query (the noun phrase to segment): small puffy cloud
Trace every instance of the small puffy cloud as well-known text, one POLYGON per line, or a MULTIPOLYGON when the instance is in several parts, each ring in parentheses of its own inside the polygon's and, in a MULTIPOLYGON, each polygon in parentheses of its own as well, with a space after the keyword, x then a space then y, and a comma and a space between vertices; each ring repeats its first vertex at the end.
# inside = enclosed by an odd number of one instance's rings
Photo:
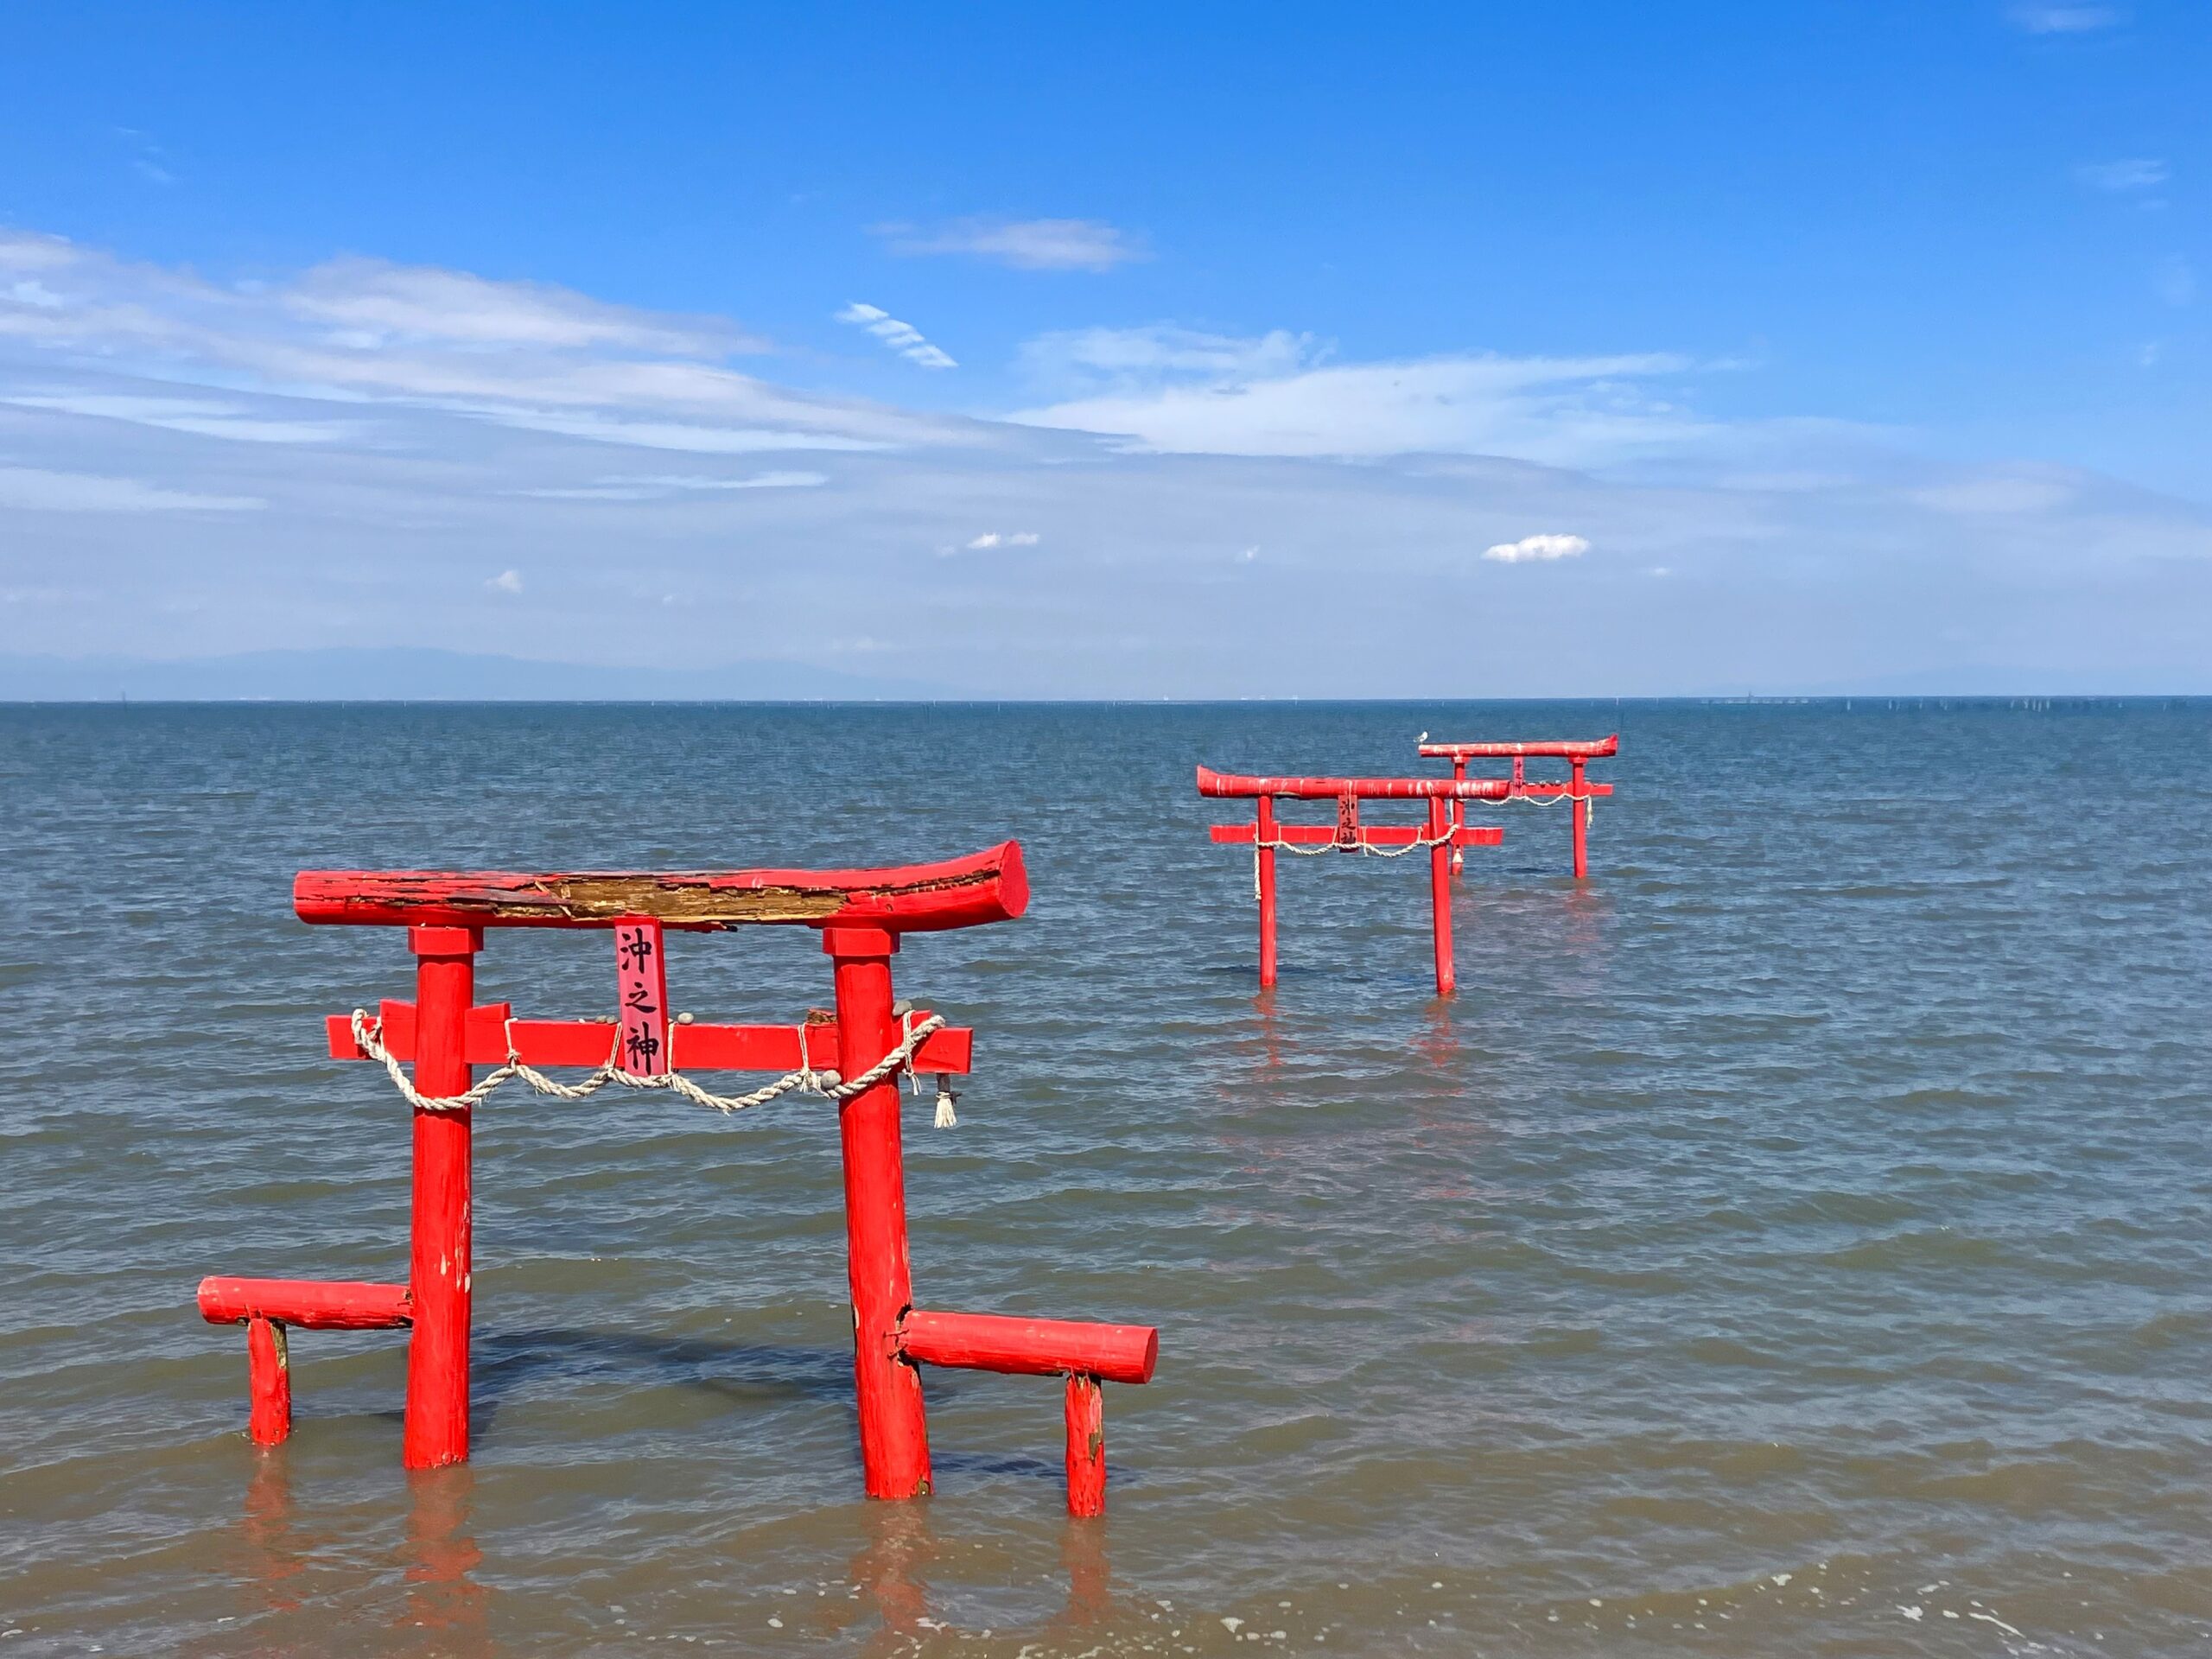
POLYGON ((887 238, 894 252, 907 255, 967 254, 1023 270, 1106 271, 1120 264, 1151 257, 1147 249, 1116 227, 1099 221, 1072 219, 1018 220, 971 217, 924 232, 906 225, 879 226, 876 232, 887 238))
POLYGON ((2125 21, 2126 13, 2118 7, 2099 4, 2020 3, 2011 8, 2008 16, 2015 27, 2036 35, 2091 33, 2114 27, 2125 21))
POLYGON ((836 320, 864 328, 896 353, 922 367, 935 370, 957 367, 956 360, 929 340, 912 325, 894 318, 878 307, 856 301, 836 314, 836 320))
POLYGON ((969 550, 986 550, 1002 547, 1029 547, 1038 545, 1042 538, 1034 531, 1000 532, 993 531, 978 535, 966 544, 969 550))
POLYGON ((2166 182, 2170 175, 2168 164, 2163 160, 2152 158, 2127 158, 2107 162, 2082 164, 2074 169, 2075 177, 2088 187, 2110 194, 2126 194, 2154 188, 2166 182))
POLYGON ((1590 543, 1580 535, 1541 533, 1525 537, 1517 541, 1491 545, 1481 556, 1486 560, 1505 563, 1550 561, 1579 556, 1589 550, 1590 543))
POLYGON ((518 569, 508 569, 485 582, 484 586, 493 592, 509 594, 518 594, 523 592, 524 584, 521 575, 518 569))

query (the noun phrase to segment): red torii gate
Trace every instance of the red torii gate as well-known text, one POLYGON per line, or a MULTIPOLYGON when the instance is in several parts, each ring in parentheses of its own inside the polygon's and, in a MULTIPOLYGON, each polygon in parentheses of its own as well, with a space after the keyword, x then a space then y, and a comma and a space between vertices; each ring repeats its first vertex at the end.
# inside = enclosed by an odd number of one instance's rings
POLYGON ((1503 830, 1464 823, 1464 802, 1470 799, 1503 799, 1510 787, 1503 780, 1396 779, 1222 774, 1203 766, 1197 767, 1197 788, 1202 797, 1256 799, 1255 819, 1252 823, 1211 826, 1213 842, 1254 845, 1259 918, 1260 982, 1264 989, 1276 983, 1275 852, 1279 849, 1378 853, 1397 857, 1421 847, 1430 849, 1433 934, 1438 995, 1452 995, 1455 988, 1448 875, 1457 848, 1501 843, 1503 830), (1426 826, 1362 825, 1357 803, 1363 799, 1423 799, 1428 804, 1426 826), (1334 799, 1338 810, 1335 825, 1281 824, 1274 817, 1278 799, 1334 799))
POLYGON ((414 1105, 410 1274, 405 1285, 208 1277, 199 1287, 203 1318, 247 1325, 252 1440, 270 1446, 289 1436, 291 1417, 286 1326, 335 1331, 410 1327, 403 1461, 412 1469, 459 1463, 468 1457, 472 1108, 509 1076, 571 1098, 610 1083, 667 1090, 728 1112, 804 1085, 838 1099, 864 1486, 871 1497, 906 1500, 929 1492, 931 1478, 918 1363, 1065 1377, 1068 1507, 1077 1516, 1103 1512, 1103 1380, 1145 1383, 1157 1362, 1153 1327, 924 1311, 912 1306, 901 1154, 899 1073, 938 1077, 940 1123, 950 1122, 949 1076, 969 1071, 973 1033, 893 1003, 891 963, 903 935, 1010 920, 1025 912, 1028 890, 1019 843, 938 864, 868 870, 550 874, 305 871, 295 881, 295 911, 307 923, 404 926, 416 962, 416 1001, 328 1020, 333 1058, 381 1060, 414 1105), (754 924, 816 927, 833 965, 835 1017, 816 1009, 798 1026, 711 1025, 668 1018, 664 931, 718 931, 754 924), (475 959, 487 927, 611 929, 616 937, 618 1020, 516 1020, 506 1005, 473 1006, 475 959), (684 1073, 716 1069, 782 1071, 780 1081, 740 1100, 709 1096, 684 1073), (540 1065, 597 1067, 584 1084, 560 1085, 536 1072, 540 1065), (473 1066, 499 1068, 472 1090, 473 1066))
MULTIPOLYGON (((1577 880, 1587 878, 1586 837, 1591 799, 1612 794, 1612 785, 1585 780, 1585 768, 1590 759, 1611 757, 1618 753, 1618 736, 1617 733, 1600 740, 1461 743, 1420 741, 1417 751, 1422 757, 1447 759, 1452 761, 1454 781, 1465 781, 1469 760, 1510 758, 1512 764, 1507 798, 1548 803, 1565 798, 1570 803, 1573 873, 1577 880), (1525 762, 1530 757, 1567 759, 1573 773, 1569 780, 1529 780, 1525 774, 1525 762)), ((1464 817, 1464 807, 1455 801, 1452 820, 1456 828, 1464 817)), ((1460 855, 1453 854, 1453 870, 1462 868, 1460 855)))

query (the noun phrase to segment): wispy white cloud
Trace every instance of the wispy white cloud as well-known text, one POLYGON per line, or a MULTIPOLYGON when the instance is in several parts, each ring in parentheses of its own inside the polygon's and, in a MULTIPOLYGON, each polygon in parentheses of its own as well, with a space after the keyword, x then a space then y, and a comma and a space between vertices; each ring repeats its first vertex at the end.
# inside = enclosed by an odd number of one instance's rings
POLYGON ((2118 26, 2126 20, 2126 12, 2121 8, 2102 4, 2056 3, 2021 3, 2013 5, 2006 14, 2015 26, 2031 34, 2054 35, 2092 33, 2118 26))
POLYGON ((965 543, 968 550, 986 550, 1002 547, 1033 547, 1040 543, 1041 537, 1034 531, 1001 532, 992 531, 978 535, 965 543))
POLYGON ((824 432, 628 418, 594 411, 572 412, 469 404, 452 405, 454 412, 485 418, 511 428, 628 446, 691 454, 743 454, 798 451, 870 451, 894 447, 887 442, 824 432))
POLYGON ((2026 514, 2049 512, 2071 505, 2082 493, 2079 477, 2061 468, 2019 467, 2008 469, 1967 473, 1910 491, 1912 500, 1938 512, 1974 516, 2026 514))
POLYGON ((2076 178, 2090 188, 2110 194, 2132 194, 2152 189, 2167 182, 2170 175, 2167 162, 2152 158, 2128 158, 2107 162, 2082 164, 2074 168, 2076 178))
POLYGON ((2197 289, 2197 279, 2193 264, 2183 255, 2171 255, 2158 262, 2152 271, 2152 287, 2158 296, 2168 304, 2176 307, 2187 306, 2194 301, 2197 289))
POLYGON ((900 356, 925 368, 935 370, 950 369, 958 366, 951 357, 930 341, 914 326, 893 317, 880 308, 855 301, 835 315, 837 321, 861 327, 900 356))
POLYGON ((669 317, 603 302, 553 285, 522 281, 493 281, 463 271, 397 265, 379 260, 348 257, 314 267, 277 297, 293 315, 330 328, 333 343, 369 351, 393 345, 452 345, 489 349, 534 348, 563 351, 598 348, 659 356, 708 358, 765 349, 764 343, 716 319, 669 317))
POLYGON ((65 238, 40 232, 0 230, 0 270, 51 271, 82 263, 87 256, 85 251, 65 238))
POLYGON ((20 467, 0 467, 0 508, 61 513, 133 513, 251 512, 265 507, 267 502, 256 497, 202 493, 154 485, 135 479, 20 467))
POLYGON ((728 478, 693 475, 646 475, 626 480, 609 480, 679 491, 709 492, 816 487, 829 482, 826 475, 817 471, 770 471, 740 478, 728 478))
POLYGON ((1547 562, 1579 556, 1588 551, 1591 544, 1585 537, 1574 534, 1540 533, 1526 536, 1516 541, 1494 544, 1487 548, 1481 556, 1486 560, 1503 563, 1547 562))
POLYGON ((150 141, 145 134, 134 129, 120 127, 114 129, 114 136, 130 151, 130 166, 141 178, 156 185, 166 186, 175 183, 175 175, 167 164, 161 148, 150 141))
POLYGON ((510 568, 486 580, 483 584, 486 588, 496 593, 506 594, 518 594, 524 591, 524 584, 521 573, 517 569, 510 568))
POLYGON ((1309 336, 1277 329, 1253 338, 1224 335, 1165 323, 1121 328, 1096 327, 1048 333, 1024 343, 1020 352, 1020 365, 1033 383, 1058 387, 1140 389, 1172 375, 1233 380, 1281 376, 1311 365, 1328 355, 1309 336))
POLYGON ((359 423, 348 421, 271 419, 257 416, 238 403, 168 397, 76 391, 0 391, 0 405, 130 422, 165 429, 245 442, 276 443, 328 443, 351 437, 359 432, 359 423))
POLYGON ((1121 230, 1101 221, 1076 219, 1013 219, 969 217, 926 230, 899 223, 874 227, 878 234, 887 238, 893 252, 916 256, 956 254, 976 256, 1022 270, 1106 271, 1122 264, 1151 257, 1148 249, 1121 230))
MULTIPOLYGON (((918 442, 963 442, 963 424, 779 387, 726 366, 721 358, 759 346, 746 332, 721 320, 659 316, 536 283, 496 283, 474 276, 354 258, 329 262, 289 281, 222 286, 179 270, 127 263, 60 238, 0 229, 0 346, 40 354, 54 363, 94 360, 156 379, 237 394, 245 390, 321 400, 435 407, 487 423, 650 448, 732 454, 772 449, 857 448, 918 442)), ((215 435, 252 436, 233 425, 215 435)), ((228 418, 170 411, 178 419, 228 418)))
POLYGON ((808 471, 766 472, 738 479, 695 475, 607 475, 588 486, 537 487, 516 490, 512 493, 543 499, 637 501, 668 499, 690 493, 814 487, 828 483, 827 474, 808 471))
POLYGON ((1648 383, 1689 371, 1689 360, 1668 353, 1564 359, 1454 355, 1363 364, 1333 362, 1307 338, 1280 331, 1243 340, 1160 327, 1051 335, 1031 346, 1024 360, 1035 374, 1064 373, 1076 394, 1015 413, 1012 420, 1121 437, 1134 447, 1165 452, 1356 457, 1422 452, 1489 454, 1574 466, 1686 442, 1711 429, 1673 401, 1647 390, 1648 383))

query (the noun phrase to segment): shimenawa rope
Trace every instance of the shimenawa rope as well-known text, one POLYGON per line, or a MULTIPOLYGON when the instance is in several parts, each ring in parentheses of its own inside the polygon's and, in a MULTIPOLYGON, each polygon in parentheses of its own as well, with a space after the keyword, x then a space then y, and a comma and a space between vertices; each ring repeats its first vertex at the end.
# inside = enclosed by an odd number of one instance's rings
POLYGON ((1414 852, 1447 844, 1452 840, 1452 832, 1448 830, 1442 836, 1430 837, 1418 832, 1413 841, 1399 848, 1389 849, 1370 845, 1363 841, 1348 845, 1333 842, 1308 847, 1278 839, 1270 841, 1254 840, 1254 870, 1255 895, 1257 899, 1261 893, 1260 855, 1262 850, 1287 851, 1300 856, 1314 856, 1339 852, 1393 859, 1414 852))
MULTIPOLYGON (((537 1093, 564 1100, 585 1099, 611 1084, 639 1090, 665 1090, 727 1115, 763 1104, 796 1089, 806 1089, 842 1104, 906 1069, 924 1040, 947 1023, 943 1016, 932 1014, 917 1023, 911 1014, 904 1015, 902 1040, 868 1070, 848 1083, 835 1070, 817 1071, 810 1065, 806 1026, 798 1027, 801 1066, 772 1083, 742 1096, 719 1096, 703 1089, 677 1071, 639 1077, 622 1070, 613 1056, 579 1084, 561 1084, 523 1061, 514 1049, 512 1020, 508 1022, 508 1059, 466 1091, 454 1096, 427 1096, 416 1088, 399 1062, 380 1042, 376 1026, 365 1009, 355 1009, 351 1015, 352 1033, 363 1052, 383 1065, 396 1090, 414 1107, 439 1113, 471 1109, 510 1079, 518 1077, 537 1093)), ((954 1127, 953 1090, 940 1078, 935 1122, 938 1128, 954 1127)), ((621 1030, 615 1027, 613 1037, 618 1053, 621 1030)))

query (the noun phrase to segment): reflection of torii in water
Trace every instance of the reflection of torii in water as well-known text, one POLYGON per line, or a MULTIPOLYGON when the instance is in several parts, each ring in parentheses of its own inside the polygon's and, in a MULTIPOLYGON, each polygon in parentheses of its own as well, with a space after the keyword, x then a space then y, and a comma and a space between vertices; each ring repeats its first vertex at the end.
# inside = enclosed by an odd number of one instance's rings
MULTIPOLYGON (((925 1571, 940 1551, 926 1510, 872 1510, 863 1517, 873 1535, 852 1560, 851 1579, 882 1623, 861 1649, 863 1654, 912 1654, 917 1642, 931 1637, 970 1637, 982 1632, 963 1630, 934 1616, 925 1571)), ((1061 1559, 1069 1580, 1062 1611, 1035 1628, 992 1630, 991 1636, 1017 1643, 1081 1633, 1103 1623, 1114 1611, 1103 1522, 1071 1520, 1061 1529, 1061 1559)), ((824 1637, 840 1632, 850 1621, 839 1616, 853 1604, 825 1608, 824 1630, 802 1633, 824 1637)))

